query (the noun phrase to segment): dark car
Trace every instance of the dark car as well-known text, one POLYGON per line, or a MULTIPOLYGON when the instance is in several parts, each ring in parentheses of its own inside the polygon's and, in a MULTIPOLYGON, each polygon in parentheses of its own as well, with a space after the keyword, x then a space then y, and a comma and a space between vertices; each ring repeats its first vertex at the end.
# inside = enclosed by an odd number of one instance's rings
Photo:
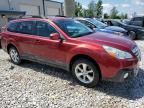
POLYGON ((110 26, 116 26, 121 27, 125 29, 130 33, 128 34, 132 34, 130 35, 129 35, 131 39, 142 39, 143 41, 144 37, 144 28, 140 27, 141 26, 128 25, 123 23, 119 21, 113 20, 105 20, 106 23, 110 26))
POLYGON ((56 17, 52 18, 30 18, 15 20, 10 22, 7 26, 5 31, 2 31, 2 46, 3 50, 7 52, 10 56, 12 62, 18 65, 24 59, 50 65, 55 67, 64 69, 72 73, 73 77, 81 84, 87 87, 92 87, 96 85, 100 80, 103 80, 119 82, 127 80, 137 76, 138 72, 138 63, 141 58, 140 51, 136 43, 129 39, 111 34, 100 32, 93 32, 92 30, 81 23, 72 19, 66 18, 59 18, 56 17))
POLYGON ((133 25, 137 26, 144 27, 144 16, 140 17, 135 17, 131 19, 128 23, 129 25, 133 25))
POLYGON ((127 36, 128 34, 127 30, 124 29, 120 27, 114 26, 109 26, 104 23, 101 22, 95 19, 89 18, 75 18, 76 20, 82 23, 88 27, 92 29, 97 31, 109 33, 121 36, 127 36))

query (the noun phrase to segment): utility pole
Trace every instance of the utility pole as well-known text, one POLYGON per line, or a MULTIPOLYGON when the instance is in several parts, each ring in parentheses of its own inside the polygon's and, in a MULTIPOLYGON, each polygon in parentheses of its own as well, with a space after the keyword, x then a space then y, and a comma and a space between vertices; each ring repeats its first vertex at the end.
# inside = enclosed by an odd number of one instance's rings
POLYGON ((44 16, 46 16, 45 7, 45 0, 42 0, 43 4, 43 12, 44 16))
POLYGON ((11 9, 11 3, 10 2, 12 1, 8 0, 8 6, 10 11, 11 9))
POLYGON ((75 9, 75 0, 64 0, 64 15, 68 17, 73 17, 75 9))

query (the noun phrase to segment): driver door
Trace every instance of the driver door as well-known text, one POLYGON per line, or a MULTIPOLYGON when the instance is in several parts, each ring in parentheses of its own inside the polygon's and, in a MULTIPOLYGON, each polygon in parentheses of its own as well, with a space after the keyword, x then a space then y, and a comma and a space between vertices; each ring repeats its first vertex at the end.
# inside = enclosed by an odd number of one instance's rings
POLYGON ((55 28, 54 28, 49 24, 46 22, 41 21, 37 21, 36 24, 35 42, 34 47, 34 54, 35 54, 37 59, 40 60, 47 62, 54 65, 58 65, 62 66, 65 65, 66 57, 66 53, 64 49, 65 45, 65 43, 61 43, 60 40, 52 40, 49 38, 51 33, 58 33, 55 28))

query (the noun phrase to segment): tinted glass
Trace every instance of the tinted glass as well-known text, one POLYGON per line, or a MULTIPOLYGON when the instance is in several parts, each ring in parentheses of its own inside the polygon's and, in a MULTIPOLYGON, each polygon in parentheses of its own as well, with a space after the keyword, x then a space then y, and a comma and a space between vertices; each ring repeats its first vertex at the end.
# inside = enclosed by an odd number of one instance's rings
POLYGON ((72 20, 58 20, 60 21, 55 21, 56 24, 68 35, 73 38, 84 36, 89 34, 93 33, 93 31, 78 21, 72 20))
POLYGON ((134 20, 132 21, 142 21, 144 19, 141 17, 136 17, 132 19, 134 20))
POLYGON ((80 22, 92 29, 95 28, 96 28, 96 26, 87 21, 83 20, 77 20, 80 22))
POLYGON ((14 23, 9 23, 7 29, 8 31, 12 32, 16 32, 17 26, 18 23, 16 22, 12 22, 14 23))
POLYGON ((23 21, 25 22, 21 22, 19 23, 17 31, 20 33, 26 34, 30 34, 33 35, 34 29, 34 23, 36 22, 32 21, 23 21))
POLYGON ((119 22, 113 21, 112 20, 112 24, 115 26, 119 26, 119 22))
POLYGON ((99 21, 95 19, 87 19, 98 27, 96 28, 102 29, 108 26, 106 24, 99 21))
POLYGON ((37 21, 36 28, 36 35, 45 37, 49 37, 51 33, 57 33, 57 30, 56 32, 55 28, 52 27, 52 26, 45 22, 37 21))

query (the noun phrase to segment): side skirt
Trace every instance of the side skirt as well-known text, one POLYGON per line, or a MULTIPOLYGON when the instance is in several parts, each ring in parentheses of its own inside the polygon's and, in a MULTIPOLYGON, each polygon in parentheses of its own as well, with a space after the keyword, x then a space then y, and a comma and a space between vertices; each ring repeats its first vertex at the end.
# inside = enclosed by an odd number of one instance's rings
POLYGON ((70 71, 68 69, 68 65, 66 64, 64 64, 56 62, 56 63, 49 60, 45 60, 38 57, 26 56, 21 56, 21 59, 26 60, 33 61, 31 62, 36 62, 42 64, 48 65, 54 67, 66 70, 66 71, 70 71))

